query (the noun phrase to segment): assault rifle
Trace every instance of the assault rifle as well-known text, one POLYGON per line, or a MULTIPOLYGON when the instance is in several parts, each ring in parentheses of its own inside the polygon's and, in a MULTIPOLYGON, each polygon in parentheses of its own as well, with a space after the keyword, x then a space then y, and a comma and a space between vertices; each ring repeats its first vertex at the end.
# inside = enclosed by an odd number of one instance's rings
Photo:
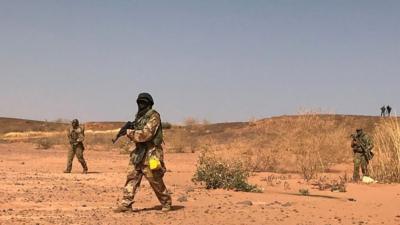
POLYGON ((368 146, 361 140, 360 139, 356 134, 352 134, 351 137, 357 144, 357 146, 361 148, 365 157, 369 161, 374 157, 374 153, 372 152, 372 148, 373 148, 369 143, 368 146))
POLYGON ((122 126, 114 139, 112 139, 113 144, 115 144, 116 141, 121 137, 126 135, 127 134, 127 130, 130 129, 134 129, 134 122, 129 121, 123 126, 122 126))

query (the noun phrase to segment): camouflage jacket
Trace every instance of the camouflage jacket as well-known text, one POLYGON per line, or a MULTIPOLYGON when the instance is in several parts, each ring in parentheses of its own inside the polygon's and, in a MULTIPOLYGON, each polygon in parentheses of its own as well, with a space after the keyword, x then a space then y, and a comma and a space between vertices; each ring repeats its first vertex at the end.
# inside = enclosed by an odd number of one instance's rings
POLYGON ((160 114, 156 110, 150 109, 145 115, 137 119, 135 125, 135 130, 128 130, 127 136, 137 145, 132 155, 134 162, 136 157, 137 159, 135 165, 139 164, 148 165, 148 163, 150 156, 154 155, 161 161, 163 161, 163 151, 162 147, 163 139, 163 133, 162 131, 160 114), (141 156, 142 152, 144 155, 141 156))
POLYGON ((68 138, 71 145, 75 145, 79 143, 83 143, 83 142, 85 138, 84 132, 84 128, 80 127, 79 127, 75 129, 72 126, 68 131, 68 138))
POLYGON ((361 135, 353 134, 352 137, 353 139, 351 145, 353 152, 358 153, 364 153, 371 152, 371 151, 373 148, 374 147, 373 142, 369 136, 367 134, 363 133, 361 135))

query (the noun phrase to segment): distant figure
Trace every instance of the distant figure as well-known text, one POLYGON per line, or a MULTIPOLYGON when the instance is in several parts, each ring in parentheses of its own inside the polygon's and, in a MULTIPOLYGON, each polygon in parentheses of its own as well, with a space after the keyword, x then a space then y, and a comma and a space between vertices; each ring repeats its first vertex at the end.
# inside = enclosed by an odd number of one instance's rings
POLYGON ((387 107, 383 106, 379 109, 381 109, 381 117, 384 117, 386 114, 386 108, 387 107))
POLYGON ((71 145, 71 147, 68 153, 67 169, 63 172, 66 173, 71 173, 72 168, 72 164, 75 154, 82 166, 83 170, 83 174, 85 174, 88 172, 88 168, 84 158, 83 156, 84 148, 83 142, 84 140, 84 128, 83 128, 79 126, 79 122, 76 118, 71 123, 72 125, 68 132, 68 138, 71 145))
POLYGON ((388 105, 386 108, 387 114, 389 117, 391 114, 392 108, 388 105))
POLYGON ((371 152, 374 146, 372 141, 368 135, 361 129, 357 129, 355 134, 351 135, 352 139, 351 146, 353 150, 354 162, 353 181, 358 182, 360 179, 359 171, 361 166, 363 176, 369 176, 368 166, 369 162, 373 157, 375 155, 371 152))

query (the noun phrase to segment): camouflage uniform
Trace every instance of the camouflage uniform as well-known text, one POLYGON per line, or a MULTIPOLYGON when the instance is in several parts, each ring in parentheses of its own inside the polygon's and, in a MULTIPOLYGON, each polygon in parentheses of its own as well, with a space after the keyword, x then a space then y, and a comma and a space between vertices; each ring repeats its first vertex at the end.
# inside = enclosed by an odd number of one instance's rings
POLYGON ((386 108, 387 107, 383 106, 381 108, 381 117, 384 117, 386 114, 386 108))
POLYGON ((372 141, 367 134, 366 134, 360 129, 358 129, 356 134, 352 135, 353 139, 351 145, 353 152, 354 167, 353 176, 353 180, 357 182, 360 178, 359 171, 361 166, 361 168, 363 176, 369 176, 368 166, 369 162, 369 160, 371 160, 373 155, 371 156, 372 152, 371 151, 373 147, 373 145, 372 141))
POLYGON ((113 211, 120 212, 127 211, 127 209, 131 209, 131 207, 134 202, 134 198, 140 185, 143 175, 148 180, 152 188, 163 207, 163 210, 169 210, 171 207, 171 197, 163 181, 163 177, 166 170, 163 159, 163 150, 161 145, 163 141, 163 136, 161 124, 160 114, 154 110, 150 108, 145 114, 136 118, 134 130, 128 130, 127 135, 131 140, 135 142, 136 147, 131 154, 131 158, 128 166, 127 177, 123 193, 123 197, 120 208, 113 211), (149 159, 153 156, 157 157, 161 163, 161 169, 151 170, 149 166, 149 159))
POLYGON ((391 114, 392 108, 388 105, 386 108, 387 114, 390 118, 391 114))
POLYGON ((65 171, 63 172, 68 173, 70 173, 72 169, 72 163, 75 155, 76 155, 83 168, 83 173, 87 173, 88 170, 86 162, 83 156, 84 148, 83 142, 84 140, 84 130, 83 128, 79 126, 79 121, 75 120, 74 119, 72 127, 68 130, 68 138, 71 145, 71 147, 69 150, 68 154, 67 167, 65 171))

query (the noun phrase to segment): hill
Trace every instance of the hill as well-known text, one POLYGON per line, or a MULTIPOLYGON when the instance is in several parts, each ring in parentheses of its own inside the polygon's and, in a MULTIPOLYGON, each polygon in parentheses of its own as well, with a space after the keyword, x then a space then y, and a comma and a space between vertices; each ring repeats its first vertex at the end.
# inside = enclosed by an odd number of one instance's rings
MULTIPOLYGON (((310 163, 324 170, 328 169, 333 165, 351 160, 350 135, 357 128, 363 128, 368 133, 373 135, 375 126, 384 119, 380 117, 349 115, 328 115, 306 114, 302 115, 273 117, 251 122, 222 123, 205 125, 175 126, 165 131, 166 151, 179 153, 192 152, 210 151, 228 160, 242 160, 251 167, 253 171, 271 171, 275 172, 298 171, 303 167, 311 167, 310 163)), ((0 138, 4 141, 14 141, 35 142, 46 137, 54 144, 66 144, 64 132, 69 125, 60 123, 4 118, 0 118, 0 138), (24 132, 28 135, 20 135, 24 132)), ((121 139, 117 145, 112 145, 110 141, 114 136, 118 128, 122 126, 123 122, 90 122, 85 124, 87 133, 86 145, 90 148, 108 150, 117 148, 127 151, 130 146, 126 139, 121 139)))

